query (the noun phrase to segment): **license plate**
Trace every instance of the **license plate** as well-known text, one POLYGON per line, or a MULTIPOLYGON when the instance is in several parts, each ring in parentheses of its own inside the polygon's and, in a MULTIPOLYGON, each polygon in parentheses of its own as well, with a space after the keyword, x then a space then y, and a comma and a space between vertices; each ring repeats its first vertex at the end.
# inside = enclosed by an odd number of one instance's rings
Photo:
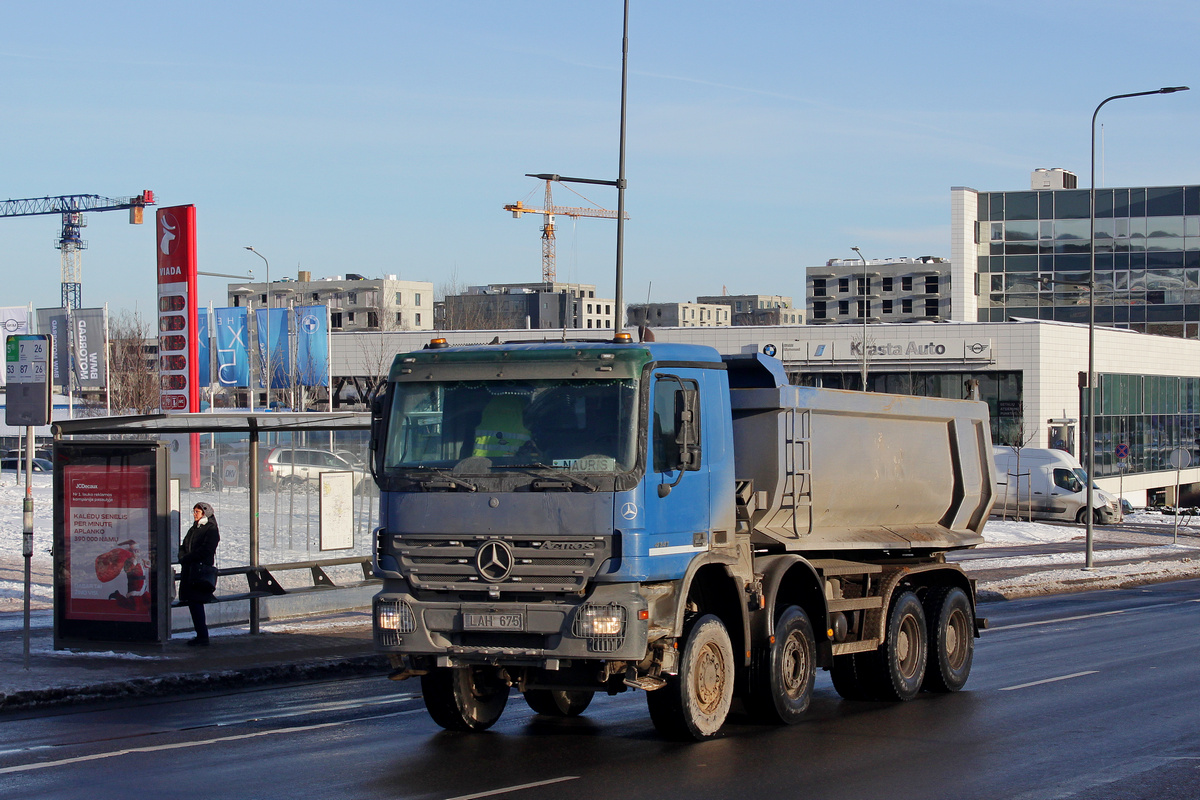
POLYGON ((524 627, 523 613, 463 613, 463 630, 495 630, 522 631, 524 627))

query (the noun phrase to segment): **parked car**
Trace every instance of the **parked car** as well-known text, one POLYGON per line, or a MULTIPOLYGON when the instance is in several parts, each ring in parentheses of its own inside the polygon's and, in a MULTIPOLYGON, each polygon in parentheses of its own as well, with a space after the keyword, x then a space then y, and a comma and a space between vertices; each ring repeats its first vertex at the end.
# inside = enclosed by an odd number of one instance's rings
MULTIPOLYGON (((0 472, 24 472, 25 468, 25 460, 23 459, 5 457, 0 460, 0 472)), ((53 463, 48 459, 34 457, 32 464, 32 473, 53 473, 53 463)))
POLYGON ((363 455, 349 450, 339 450, 334 453, 349 463, 356 469, 366 469, 366 464, 363 455))
MULTIPOLYGON (((34 454, 34 459, 41 459, 50 461, 53 459, 52 448, 40 447, 35 447, 34 454)), ((4 458, 24 458, 24 450, 19 449, 11 449, 4 453, 4 458)))
POLYGON ((263 477, 266 482, 284 485, 290 482, 304 483, 309 482, 315 483, 319 481, 319 475, 324 472, 345 471, 353 473, 353 484, 356 491, 367 476, 366 472, 330 451, 308 448, 276 447, 271 450, 263 461, 262 468, 263 477))

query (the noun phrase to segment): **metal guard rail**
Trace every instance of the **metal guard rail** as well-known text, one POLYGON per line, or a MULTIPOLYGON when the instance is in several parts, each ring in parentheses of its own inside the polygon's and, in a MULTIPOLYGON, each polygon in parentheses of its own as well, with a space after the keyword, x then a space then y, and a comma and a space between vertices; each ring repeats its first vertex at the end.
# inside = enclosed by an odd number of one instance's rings
MULTIPOLYGON (((215 596, 211 602, 231 602, 261 598, 359 587, 383 583, 372 575, 373 559, 368 556, 263 565, 222 568, 217 570, 218 577, 243 574, 247 581, 247 592, 215 596), (322 567, 360 564, 363 574, 363 580, 352 583, 335 584, 322 567), (284 588, 271 572, 287 570, 310 569, 313 585, 294 588, 284 588)), ((186 605, 178 601, 178 592, 176 591, 172 607, 182 607, 186 605)), ((182 576, 176 572, 173 579, 178 582, 182 576)))

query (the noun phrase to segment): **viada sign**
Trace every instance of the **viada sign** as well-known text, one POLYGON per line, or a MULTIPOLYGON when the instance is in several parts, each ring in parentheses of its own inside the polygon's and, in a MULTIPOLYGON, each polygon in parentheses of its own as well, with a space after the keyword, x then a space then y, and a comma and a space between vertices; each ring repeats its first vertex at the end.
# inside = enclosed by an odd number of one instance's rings
POLYGON ((196 300, 197 278, 195 224, 195 205, 160 208, 157 212, 156 240, 157 260, 159 369, 160 385, 160 407, 163 412, 190 412, 199 411, 197 317, 196 300))

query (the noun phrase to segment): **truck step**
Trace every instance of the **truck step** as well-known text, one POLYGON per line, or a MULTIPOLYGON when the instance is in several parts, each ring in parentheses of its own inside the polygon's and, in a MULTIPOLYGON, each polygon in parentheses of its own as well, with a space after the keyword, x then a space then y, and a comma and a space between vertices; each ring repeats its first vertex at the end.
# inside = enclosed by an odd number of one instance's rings
POLYGON ((835 656, 863 652, 869 652, 878 648, 880 643, 878 639, 869 639, 861 641, 840 643, 836 643, 832 645, 832 654, 835 656))
POLYGON ((666 684, 665 680, 658 677, 647 675, 641 675, 643 676, 625 677, 623 683, 627 686, 648 691, 652 691, 663 688, 666 684))
POLYGON ((828 611, 832 612, 871 609, 877 609, 882 607, 882 598, 877 596, 872 597, 840 599, 832 599, 827 601, 828 611))
POLYGON ((874 574, 882 572, 882 567, 878 565, 837 559, 812 559, 808 562, 826 576, 874 574))

